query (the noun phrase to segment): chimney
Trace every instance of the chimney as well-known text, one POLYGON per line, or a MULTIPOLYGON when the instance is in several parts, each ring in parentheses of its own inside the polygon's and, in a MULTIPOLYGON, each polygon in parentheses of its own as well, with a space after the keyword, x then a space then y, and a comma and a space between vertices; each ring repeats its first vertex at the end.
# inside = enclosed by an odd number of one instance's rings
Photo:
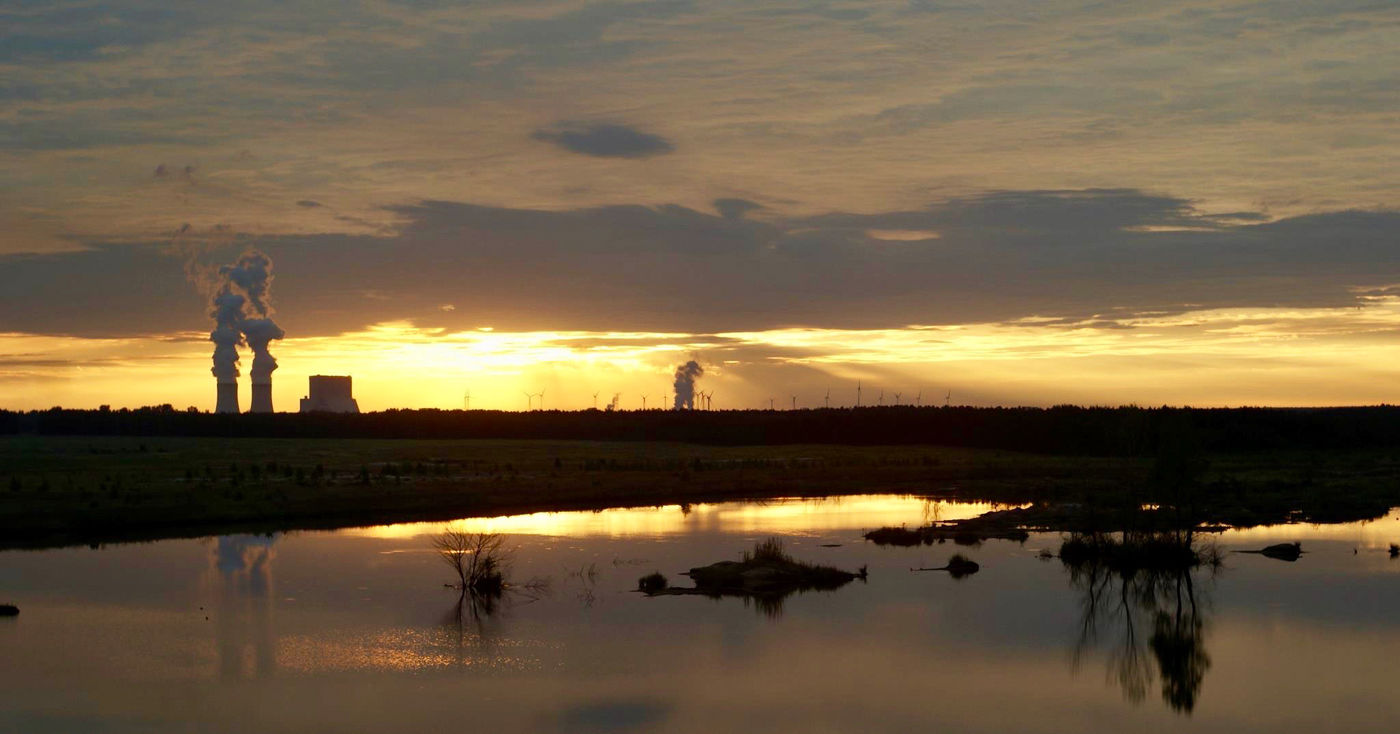
POLYGON ((270 381, 265 383, 254 383, 252 386, 252 394, 250 412, 255 413, 273 413, 272 392, 272 387, 270 381))
POLYGON ((217 384, 217 396, 215 413, 231 413, 236 414, 240 412, 239 405, 237 381, 233 380, 220 380, 217 384))

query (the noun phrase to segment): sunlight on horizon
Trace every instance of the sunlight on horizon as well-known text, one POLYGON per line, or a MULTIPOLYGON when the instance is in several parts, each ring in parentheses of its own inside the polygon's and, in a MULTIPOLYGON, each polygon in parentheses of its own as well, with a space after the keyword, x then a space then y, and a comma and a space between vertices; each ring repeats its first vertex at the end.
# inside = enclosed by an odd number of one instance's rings
MULTIPOLYGON (((791 405, 790 395, 799 395, 798 407, 822 407, 830 390, 832 408, 854 405, 856 381, 863 383, 863 404, 941 404, 950 391, 959 405, 1168 404, 1205 406, 1383 404, 1396 392, 1400 349, 1389 337, 1400 324, 1400 297, 1374 297, 1365 308, 1225 309, 1067 324, 1032 318, 1012 322, 858 330, 802 328, 730 333, 448 331, 392 321, 335 337, 289 338, 272 346, 282 366, 274 376, 274 403, 279 411, 295 411, 310 374, 351 374, 362 410, 417 408, 461 409, 469 392, 472 409, 523 410, 530 404, 523 393, 544 393, 544 408, 574 410, 606 405, 619 393, 619 409, 657 408, 669 398, 675 365, 695 357, 706 367, 701 389, 716 392, 715 409, 742 409, 791 405)), ((0 333, 0 350, 13 358, 0 368, 0 403, 11 409, 125 407, 163 404, 212 409, 213 381, 208 372, 210 345, 201 331, 158 338, 92 339, 0 333)), ((247 407, 249 353, 245 350, 240 388, 247 407)))

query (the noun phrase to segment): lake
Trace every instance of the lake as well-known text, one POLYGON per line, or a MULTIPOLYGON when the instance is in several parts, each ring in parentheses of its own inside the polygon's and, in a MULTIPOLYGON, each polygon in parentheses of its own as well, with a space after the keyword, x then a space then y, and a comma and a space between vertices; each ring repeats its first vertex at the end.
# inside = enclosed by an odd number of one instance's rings
POLYGON ((461 529, 506 533, 513 589, 496 602, 461 603, 452 572, 430 548, 441 523, 0 553, 0 601, 19 605, 21 615, 0 620, 0 732, 369 732, 390 731, 697 732, 735 731, 852 732, 1393 731, 1400 718, 1400 563, 1386 549, 1400 538, 1400 513, 1367 523, 1278 526, 1221 532, 1213 541, 1227 551, 1300 540, 1305 554, 1296 562, 1228 552, 1222 568, 1149 578, 1072 570, 1040 553, 1059 549, 1059 533, 1036 533, 1023 543, 993 540, 974 546, 879 547, 860 538, 868 528, 972 517, 992 507, 897 496, 853 497, 540 514, 459 521, 461 529), (646 596, 635 591, 639 577, 659 570, 676 586, 689 585, 680 571, 739 556, 767 537, 778 537, 794 558, 870 574, 835 591, 799 593, 773 603, 699 596, 646 596), (941 566, 956 552, 981 563, 980 572, 960 579, 910 568, 941 566))

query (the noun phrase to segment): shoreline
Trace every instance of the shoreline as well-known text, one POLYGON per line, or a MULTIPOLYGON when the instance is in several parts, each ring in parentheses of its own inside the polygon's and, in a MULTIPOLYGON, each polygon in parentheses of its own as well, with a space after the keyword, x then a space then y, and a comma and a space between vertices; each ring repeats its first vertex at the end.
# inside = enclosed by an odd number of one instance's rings
MULTIPOLYGON (((809 445, 722 447, 675 443, 549 441, 253 439, 90 437, 7 437, 0 442, 0 549, 30 549, 242 533, 283 532, 530 513, 727 501, 885 494, 1010 504, 1073 504, 1112 511, 1154 501, 1152 460, 1115 457, 1069 457, 935 446, 851 446, 809 445)), ((1373 518, 1400 504, 1400 486, 1389 452, 1297 453, 1214 457, 1199 487, 1202 521, 1247 526, 1297 519, 1324 522, 1373 518)))

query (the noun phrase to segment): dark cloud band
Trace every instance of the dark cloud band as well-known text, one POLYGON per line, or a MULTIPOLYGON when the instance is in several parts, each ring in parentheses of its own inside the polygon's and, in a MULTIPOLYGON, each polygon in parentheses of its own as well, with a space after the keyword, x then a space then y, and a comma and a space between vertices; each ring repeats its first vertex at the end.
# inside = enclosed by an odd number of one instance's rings
MULTIPOLYGON (((1187 200, 1122 189, 998 192, 943 201, 918 210, 789 218, 742 216, 753 208, 721 201, 718 215, 680 207, 617 206, 561 211, 508 209, 436 200, 391 209, 403 222, 391 236, 334 235, 264 237, 254 243, 277 261, 284 294, 278 317, 287 331, 307 336, 333 334, 399 318, 441 327, 708 333, 788 327, 870 328, 1014 320, 1032 315, 1106 323, 1144 313, 1219 307, 1332 306, 1359 305, 1356 287, 1381 288, 1400 281, 1400 253, 1392 244, 1400 223, 1397 211, 1345 211, 1260 222, 1256 214, 1202 215, 1187 200), (888 231, 928 233, 916 239, 883 239, 888 231)), ((94 335, 156 334, 201 329, 207 320, 201 298, 185 285, 181 262, 157 245, 91 243, 88 251, 0 257, 0 321, 9 332, 94 335)))

